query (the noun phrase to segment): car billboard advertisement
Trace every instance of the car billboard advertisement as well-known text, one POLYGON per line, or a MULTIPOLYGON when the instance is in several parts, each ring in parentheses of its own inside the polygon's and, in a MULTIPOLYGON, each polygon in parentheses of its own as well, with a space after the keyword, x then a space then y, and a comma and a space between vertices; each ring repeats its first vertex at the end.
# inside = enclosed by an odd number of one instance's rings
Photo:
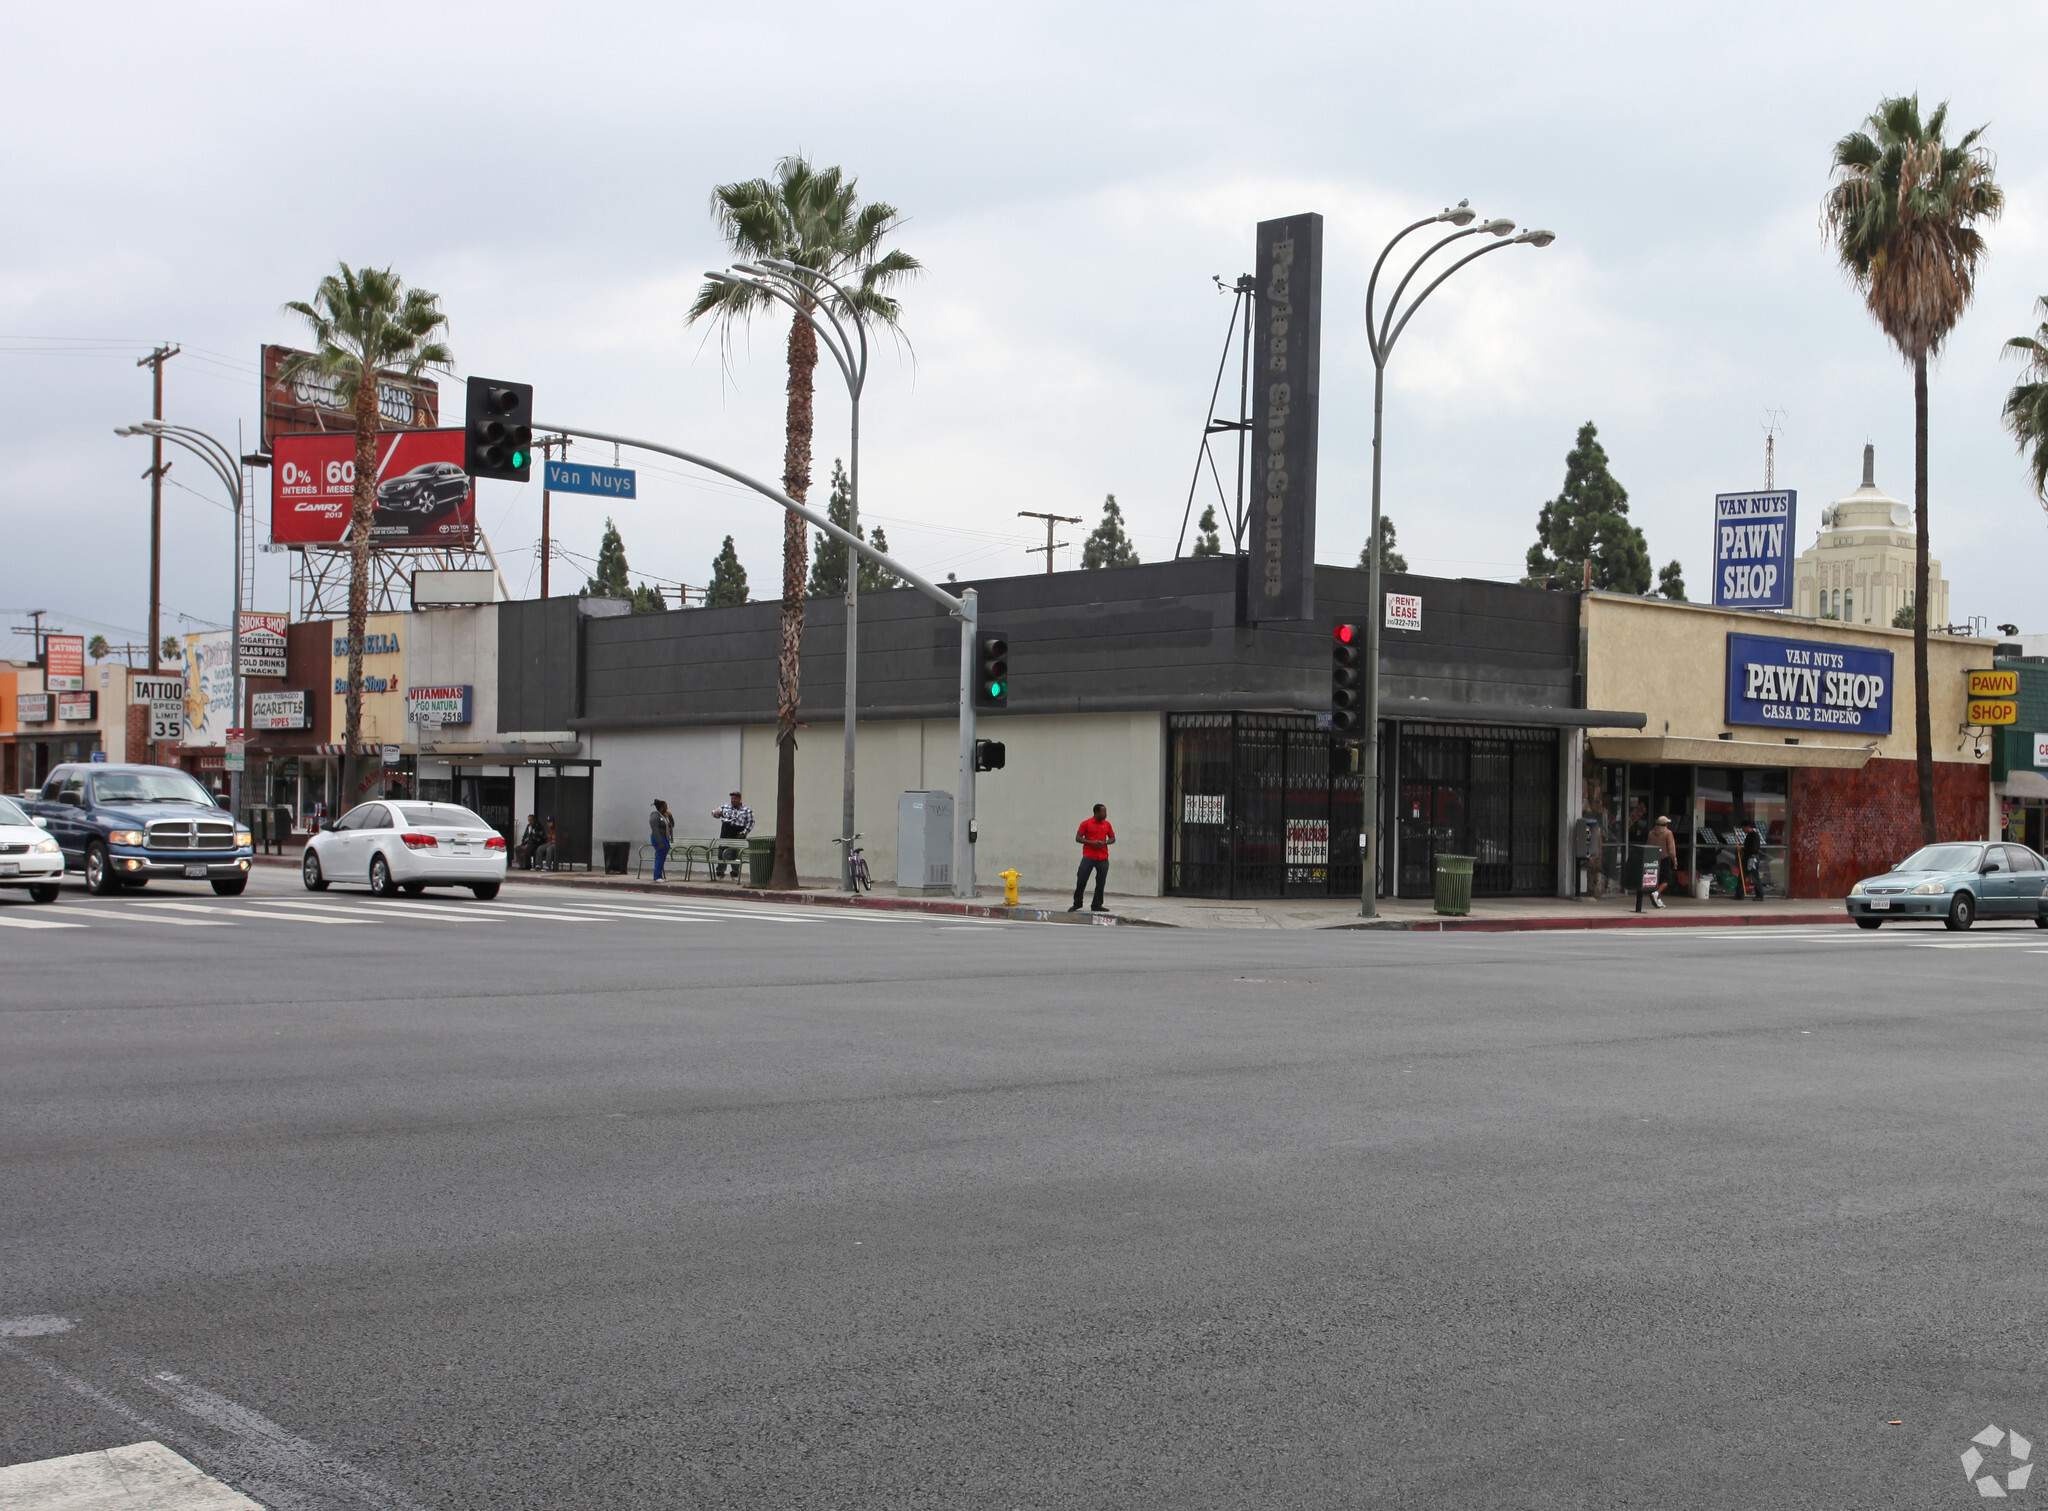
MULTIPOLYGON (((375 437, 378 466, 371 529, 371 544, 380 548, 466 547, 475 544, 476 530, 472 483, 462 466, 464 435, 459 429, 384 431, 375 437)), ((354 501, 356 437, 348 432, 276 436, 272 469, 272 541, 286 546, 339 545, 345 542, 354 501)))
MULTIPOLYGON (((291 359, 309 354, 279 345, 264 345, 260 351, 260 405, 262 445, 268 450, 280 434, 314 431, 354 432, 353 415, 341 402, 336 380, 306 371, 286 380, 281 375, 291 359)), ((402 373, 387 370, 379 374, 378 395, 381 424, 392 429, 430 429, 438 426, 438 383, 424 376, 409 378, 402 373)))

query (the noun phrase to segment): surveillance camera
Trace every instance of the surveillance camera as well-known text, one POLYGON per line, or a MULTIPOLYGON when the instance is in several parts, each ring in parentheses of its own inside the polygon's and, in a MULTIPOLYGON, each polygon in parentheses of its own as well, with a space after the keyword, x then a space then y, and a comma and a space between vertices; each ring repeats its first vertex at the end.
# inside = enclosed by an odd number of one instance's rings
POLYGON ((1980 741, 1973 746, 1973 751, 1975 758, 1982 759, 1986 753, 1986 749, 1983 743, 1980 741))

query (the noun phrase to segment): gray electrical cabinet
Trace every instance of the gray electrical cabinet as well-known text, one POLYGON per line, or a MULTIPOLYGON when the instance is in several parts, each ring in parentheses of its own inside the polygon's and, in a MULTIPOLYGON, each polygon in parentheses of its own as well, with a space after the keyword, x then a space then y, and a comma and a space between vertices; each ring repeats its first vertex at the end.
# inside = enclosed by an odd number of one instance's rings
POLYGON ((952 860, 954 813, 954 795, 943 791, 904 791, 899 797, 896 882, 899 892, 951 891, 952 885, 952 860))

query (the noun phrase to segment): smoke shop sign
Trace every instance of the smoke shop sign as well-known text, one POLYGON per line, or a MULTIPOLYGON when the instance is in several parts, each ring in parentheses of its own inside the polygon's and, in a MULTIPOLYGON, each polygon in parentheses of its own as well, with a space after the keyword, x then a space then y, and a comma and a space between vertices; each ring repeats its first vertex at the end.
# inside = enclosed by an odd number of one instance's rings
POLYGON ((1817 732, 1881 735, 1892 732, 1893 653, 1850 646, 1730 633, 1727 639, 1726 719, 1728 723, 1817 732))

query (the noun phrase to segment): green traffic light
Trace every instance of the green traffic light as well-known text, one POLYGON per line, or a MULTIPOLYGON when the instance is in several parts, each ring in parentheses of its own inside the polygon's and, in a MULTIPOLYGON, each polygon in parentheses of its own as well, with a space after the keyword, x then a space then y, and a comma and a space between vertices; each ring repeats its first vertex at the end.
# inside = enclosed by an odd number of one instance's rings
POLYGON ((511 465, 514 469, 524 469, 528 464, 528 454, 522 450, 514 450, 512 454, 511 465))
POLYGON ((993 681, 987 685, 987 696, 991 698, 1000 698, 1005 695, 1006 688, 1004 683, 1000 681, 993 681))

